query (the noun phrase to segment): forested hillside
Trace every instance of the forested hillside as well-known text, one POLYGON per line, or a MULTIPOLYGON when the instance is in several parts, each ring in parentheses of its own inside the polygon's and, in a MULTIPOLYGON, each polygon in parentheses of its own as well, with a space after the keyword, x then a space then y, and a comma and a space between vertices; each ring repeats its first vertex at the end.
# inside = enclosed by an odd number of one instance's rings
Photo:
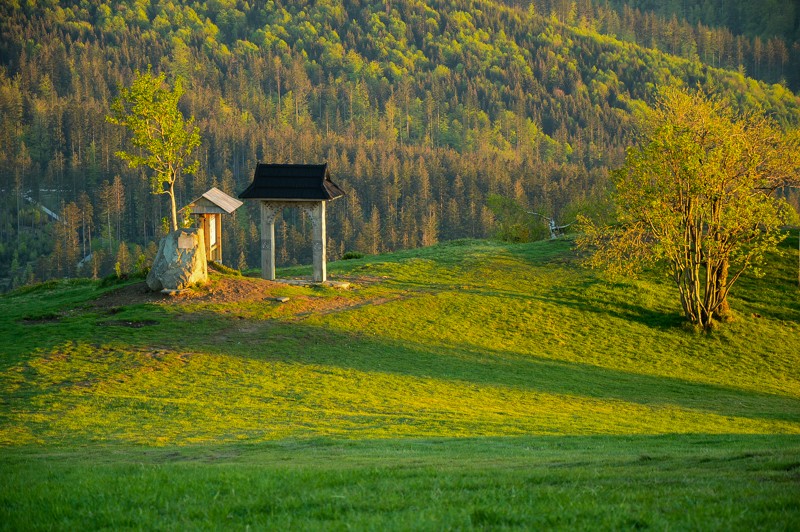
POLYGON ((608 3, 615 7, 621 8, 626 5, 634 9, 651 12, 662 17, 683 19, 692 24, 701 24, 713 27, 724 27, 737 34, 764 39, 782 38, 794 48, 800 39, 800 4, 795 0, 763 0, 756 2, 745 0, 612 0, 608 3))
MULTIPOLYGON (((368 253, 431 244, 442 239, 488 236, 497 222, 486 201, 494 193, 562 219, 582 209, 606 189, 608 171, 619 164, 632 138, 632 115, 651 101, 659 85, 695 84, 728 95, 737 106, 763 109, 788 128, 800 125, 800 101, 784 84, 767 85, 743 74, 796 85, 800 53, 789 32, 765 42, 745 27, 742 35, 606 2, 538 0, 529 5, 474 0, 298 2, 100 0, 65 2, 27 0, 0 4, 0 278, 7 278, 6 286, 57 276, 106 274, 118 263, 121 271, 132 271, 152 254, 167 214, 165 198, 151 195, 146 175, 128 169, 113 153, 127 146, 124 130, 105 121, 112 100, 139 70, 152 69, 185 79, 184 113, 195 116, 201 132, 200 171, 177 185, 179 206, 189 202, 214 185, 235 196, 250 180, 256 162, 329 162, 333 178, 349 195, 329 205, 329 253, 333 259, 352 249, 368 253)), ((224 223, 225 263, 237 267, 258 264, 259 248, 255 205, 247 205, 224 223)), ((286 211, 278 227, 278 263, 308 262, 311 256, 309 224, 298 212, 286 211)))
POLYGON ((559 20, 585 27, 628 41, 655 48, 692 60, 699 60, 709 65, 734 70, 771 83, 785 83, 796 92, 800 85, 800 4, 794 0, 610 0, 533 0, 540 13, 554 15, 559 20))

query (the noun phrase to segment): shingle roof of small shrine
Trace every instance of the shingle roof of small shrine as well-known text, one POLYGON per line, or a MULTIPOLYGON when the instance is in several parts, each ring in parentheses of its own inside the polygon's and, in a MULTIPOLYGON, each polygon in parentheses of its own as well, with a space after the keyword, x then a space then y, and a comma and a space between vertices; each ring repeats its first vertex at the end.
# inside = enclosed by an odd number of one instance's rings
POLYGON ((200 197, 194 200, 185 207, 189 207, 194 214, 219 213, 225 213, 230 214, 241 206, 242 202, 226 194, 217 188, 213 187, 200 197))
POLYGON ((334 183, 330 179, 327 164, 316 165, 308 164, 260 164, 256 166, 253 181, 238 197, 244 199, 297 200, 322 201, 332 200, 344 195, 343 191, 334 183))

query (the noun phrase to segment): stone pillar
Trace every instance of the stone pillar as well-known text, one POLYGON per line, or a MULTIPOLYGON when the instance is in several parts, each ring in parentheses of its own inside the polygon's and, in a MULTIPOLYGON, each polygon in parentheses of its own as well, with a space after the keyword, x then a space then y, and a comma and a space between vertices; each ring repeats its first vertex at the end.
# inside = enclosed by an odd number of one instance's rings
POLYGON ((261 201, 261 278, 268 280, 275 280, 275 238, 274 221, 277 213, 275 208, 266 201, 261 201))
POLYGON ((313 239, 313 278, 314 282, 326 282, 326 209, 324 201, 321 201, 314 206, 312 211, 313 239))

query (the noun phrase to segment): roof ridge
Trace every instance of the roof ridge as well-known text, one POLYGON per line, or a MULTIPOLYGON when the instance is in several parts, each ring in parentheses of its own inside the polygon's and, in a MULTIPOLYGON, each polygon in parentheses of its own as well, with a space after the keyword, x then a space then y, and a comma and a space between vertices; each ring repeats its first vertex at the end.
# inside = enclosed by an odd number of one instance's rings
POLYGON ((345 194, 340 187, 331 181, 327 162, 319 164, 265 163, 257 163, 253 176, 253 182, 240 194, 238 198, 247 199, 302 200, 315 201, 325 201, 335 199, 345 194))

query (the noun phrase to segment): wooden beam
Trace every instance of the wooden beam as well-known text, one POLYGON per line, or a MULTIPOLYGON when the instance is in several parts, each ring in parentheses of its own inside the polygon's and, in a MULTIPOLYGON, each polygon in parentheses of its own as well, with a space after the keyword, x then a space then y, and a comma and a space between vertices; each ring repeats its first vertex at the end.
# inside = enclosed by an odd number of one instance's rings
POLYGON ((321 201, 313 208, 312 213, 313 236, 312 240, 313 250, 313 280, 316 282, 325 282, 327 277, 326 258, 326 209, 325 202, 321 201))
POLYGON ((271 280, 275 280, 275 230, 274 226, 275 214, 275 209, 269 205, 268 201, 261 201, 261 275, 263 279, 271 280))

